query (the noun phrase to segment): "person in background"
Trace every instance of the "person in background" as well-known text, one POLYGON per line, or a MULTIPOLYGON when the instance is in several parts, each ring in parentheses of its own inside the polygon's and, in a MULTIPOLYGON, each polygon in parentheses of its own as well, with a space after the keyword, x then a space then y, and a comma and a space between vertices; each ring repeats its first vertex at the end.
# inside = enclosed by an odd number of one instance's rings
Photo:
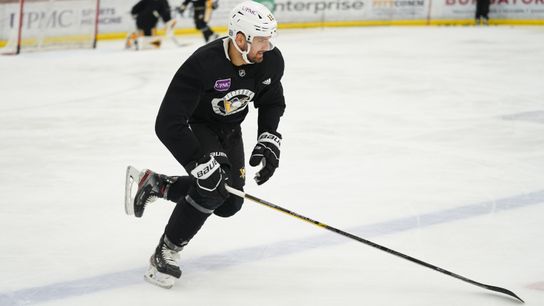
POLYGON ((490 0, 476 0, 476 6, 475 21, 476 25, 488 25, 489 23, 489 16, 488 18, 490 4, 490 0))
POLYGON ((211 19, 212 11, 218 8, 218 0, 185 0, 177 9, 178 13, 181 15, 185 12, 189 4, 192 4, 193 8, 193 16, 194 22, 196 29, 202 32, 205 42, 209 42, 210 40, 214 40, 218 38, 218 34, 214 33, 208 24, 211 19))
POLYGON ((127 38, 125 47, 128 49, 133 48, 137 50, 141 49, 160 48, 162 40, 161 37, 157 35, 157 25, 160 18, 165 23, 166 36, 171 35, 176 23, 172 18, 170 13, 171 9, 167 0, 140 0, 131 8, 131 14, 135 20, 137 31, 129 34, 127 38))

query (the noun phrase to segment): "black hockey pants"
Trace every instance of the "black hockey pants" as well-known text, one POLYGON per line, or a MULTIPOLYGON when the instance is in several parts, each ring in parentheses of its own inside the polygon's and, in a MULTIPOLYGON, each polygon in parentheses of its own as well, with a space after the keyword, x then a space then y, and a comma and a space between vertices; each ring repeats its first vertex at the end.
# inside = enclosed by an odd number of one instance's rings
MULTIPOLYGON (((191 129, 200 143, 201 147, 206 154, 211 154, 221 165, 229 177, 228 182, 229 186, 242 191, 245 184, 245 166, 243 142, 240 126, 209 127, 203 124, 191 124, 191 129)), ((214 211, 214 214, 223 217, 229 217, 233 215, 241 209, 243 203, 243 199, 237 196, 231 195, 219 206, 215 203, 197 203, 206 208, 214 211)), ((178 178, 170 187, 168 194, 168 199, 177 202, 181 201, 188 193, 194 180, 186 175, 178 178)))

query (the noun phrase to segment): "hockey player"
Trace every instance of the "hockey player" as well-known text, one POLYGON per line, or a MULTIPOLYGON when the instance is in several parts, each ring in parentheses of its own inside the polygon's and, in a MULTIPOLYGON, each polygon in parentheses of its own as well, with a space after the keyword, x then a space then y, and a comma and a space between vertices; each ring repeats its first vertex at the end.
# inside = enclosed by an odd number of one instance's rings
POLYGON ((250 166, 263 165, 254 177, 258 185, 265 183, 274 173, 279 164, 281 136, 277 129, 285 108, 285 102, 281 80, 284 70, 284 60, 279 50, 274 47, 271 40, 276 36, 277 23, 270 11, 263 4, 247 1, 236 6, 229 16, 228 25, 229 35, 205 45, 194 52, 181 66, 174 76, 165 95, 157 116, 155 130, 158 137, 187 172, 188 176, 172 177, 146 170, 139 173, 130 166, 127 171, 127 182, 132 180, 139 185, 133 200, 128 187, 125 208, 128 214, 141 217, 147 204, 156 198, 163 198, 177 203, 155 250, 150 259, 150 266, 145 276, 146 280, 161 287, 170 288, 181 274, 177 259, 178 254, 190 241, 212 214, 223 217, 231 217, 241 209, 244 199, 227 193, 225 184, 242 191, 245 184, 244 151, 240 124, 247 115, 250 102, 258 109, 258 139, 249 159, 250 166))
POLYGON ((161 37, 156 35, 156 28, 160 17, 164 23, 167 35, 171 35, 172 31, 175 26, 175 20, 171 18, 171 9, 167 0, 140 0, 131 8, 131 13, 135 20, 138 31, 134 33, 129 34, 126 41, 126 48, 144 49, 155 48, 159 48, 161 44, 161 37))
POLYGON ((217 39, 218 37, 209 26, 208 24, 211 18, 211 14, 213 10, 217 9, 218 5, 218 0, 185 0, 177 9, 180 15, 184 13, 190 3, 192 3, 194 14, 193 16, 196 29, 202 32, 205 42, 217 39))
POLYGON ((489 17, 488 17, 490 5, 490 0, 477 0, 476 2, 475 23, 477 25, 488 25, 489 23, 489 17))

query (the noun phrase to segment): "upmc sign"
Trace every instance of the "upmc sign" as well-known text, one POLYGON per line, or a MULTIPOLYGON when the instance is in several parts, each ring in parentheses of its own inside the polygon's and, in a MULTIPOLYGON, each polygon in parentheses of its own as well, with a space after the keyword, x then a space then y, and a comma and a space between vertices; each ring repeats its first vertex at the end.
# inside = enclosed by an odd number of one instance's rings
MULTIPOLYGON (((94 25, 95 13, 95 9, 84 8, 80 2, 63 1, 63 5, 52 5, 47 2, 28 2, 32 5, 27 5, 23 11, 22 22, 23 29, 27 30, 50 29, 79 28, 88 25, 94 25)), ((11 29, 17 27, 19 16, 19 5, 15 3, 11 3, 4 6, 4 15, 9 19, 8 26, 11 29)))
MULTIPOLYGON (((73 10, 54 10, 49 12, 35 11, 25 12, 23 16, 23 26, 25 29, 48 28, 69 27, 73 26, 76 21, 75 14, 73 10)), ((15 13, 12 13, 10 17, 10 27, 13 27, 17 17, 15 13)))

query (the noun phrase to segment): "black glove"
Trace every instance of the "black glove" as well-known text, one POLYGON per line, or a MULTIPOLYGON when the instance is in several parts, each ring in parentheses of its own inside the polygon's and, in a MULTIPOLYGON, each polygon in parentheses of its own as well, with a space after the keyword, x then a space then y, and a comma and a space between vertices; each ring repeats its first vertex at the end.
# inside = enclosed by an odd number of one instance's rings
POLYGON ((200 196, 213 199, 224 200, 230 195, 225 188, 228 178, 218 161, 212 156, 203 156, 199 161, 185 167, 192 177, 196 179, 195 184, 196 190, 200 196))
POLYGON ((259 186, 269 180, 274 173, 279 164, 281 136, 278 132, 271 133, 269 132, 263 132, 258 138, 258 142, 251 154, 249 164, 254 167, 262 163, 263 167, 257 172, 254 179, 259 186))
POLYGON ((214 11, 215 10, 219 7, 219 0, 214 0, 212 3, 211 7, 214 11))
POLYGON ((185 11, 187 7, 187 5, 184 4, 180 5, 180 6, 176 8, 176 10, 180 15, 184 15, 183 14, 185 11))

